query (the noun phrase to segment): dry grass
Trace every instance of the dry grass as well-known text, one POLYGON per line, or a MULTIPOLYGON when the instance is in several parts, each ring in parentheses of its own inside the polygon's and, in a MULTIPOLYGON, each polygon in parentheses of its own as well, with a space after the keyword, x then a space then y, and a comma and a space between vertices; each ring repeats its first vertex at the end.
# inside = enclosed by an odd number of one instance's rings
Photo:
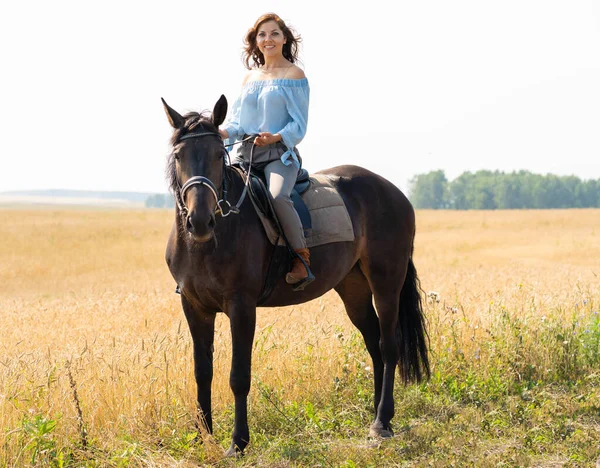
MULTIPOLYGON (((407 413, 397 412, 396 423, 412 426, 394 445, 373 448, 372 442, 355 439, 366 430, 370 414, 370 363, 334 292, 303 306, 259 310, 254 358, 251 415, 254 447, 262 447, 263 453, 250 448, 246 463, 269 466, 314 465, 358 466, 381 463, 400 466, 406 459, 418 465, 444 466, 440 453, 465 450, 457 455, 458 464, 470 462, 464 453, 482 454, 469 463, 479 465, 486 457, 496 464, 579 463, 575 457, 544 448, 536 451, 522 441, 526 432, 510 434, 510 420, 495 418, 477 401, 460 393, 444 396, 449 385, 444 376, 475 374, 486 390, 482 398, 493 399, 489 385, 497 372, 518 373, 533 363, 554 375, 559 366, 544 343, 547 324, 566 329, 599 309, 600 210, 567 210, 563 211, 419 212, 415 261, 424 290, 439 292, 439 303, 430 299, 428 307, 434 366, 440 375, 428 386, 398 390, 407 413), (519 342, 530 347, 523 363, 505 357, 519 342), (463 428, 466 435, 453 441, 443 436, 449 422, 463 428), (310 407, 326 407, 335 399, 335 414, 329 418, 310 407), (289 432, 303 437, 310 450, 295 446, 289 432), (490 438, 490 427, 502 432, 498 442, 490 438), (322 436, 331 441, 323 448, 322 436), (485 431, 480 441, 473 435, 485 431), (506 334, 498 341, 493 333, 506 334)), ((195 386, 189 337, 174 285, 164 262, 164 249, 173 216, 165 211, 6 210, 1 213, 0 239, 0 466, 36 464, 190 466, 199 463, 219 463, 231 429, 231 393, 228 385, 230 342, 227 319, 218 318, 213 389, 216 441, 199 446, 193 443, 195 386)), ((590 418, 600 405, 598 393, 583 391, 586 397, 579 407, 571 397, 547 397, 544 404, 556 404, 567 431, 580 437, 577 455, 584 461, 595 457, 588 438, 598 437, 598 424, 590 418), (569 412, 582 411, 579 420, 569 412)), ((502 408, 519 407, 505 388, 502 408)), ((565 392, 561 387, 544 387, 543 392, 565 392)), ((534 376, 545 383, 544 370, 534 376)), ((576 386, 578 374, 568 374, 576 386)), ((590 373, 581 367, 583 380, 590 373)))

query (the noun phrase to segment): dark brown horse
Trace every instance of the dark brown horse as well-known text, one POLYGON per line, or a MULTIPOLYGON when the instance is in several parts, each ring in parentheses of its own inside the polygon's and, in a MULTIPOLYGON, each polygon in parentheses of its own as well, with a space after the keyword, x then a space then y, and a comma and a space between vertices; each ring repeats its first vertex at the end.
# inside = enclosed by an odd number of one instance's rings
MULTIPOLYGON (((230 213, 228 200, 235 202, 241 198, 244 185, 242 177, 225 163, 226 150, 217 130, 226 117, 227 101, 223 95, 216 104, 212 113, 190 113, 182 116, 162 101, 173 131, 172 141, 173 151, 166 170, 177 201, 176 215, 166 250, 166 261, 181 292, 182 306, 192 335, 199 410, 208 431, 212 433, 211 398, 211 383, 213 375, 213 344, 215 316, 222 311, 229 317, 232 337, 232 359, 230 383, 235 399, 235 419, 229 456, 243 451, 250 439, 247 417, 247 396, 250 390, 252 345, 255 331, 257 301, 263 288, 273 247, 269 242, 252 204, 247 200, 240 205, 239 213, 230 213)), ((354 166, 341 166, 321 172, 329 175, 345 203, 353 223, 355 241, 333 243, 311 248, 311 268, 317 279, 303 291, 294 292, 282 276, 264 306, 273 307, 304 303, 335 289, 343 301, 349 318, 362 334, 373 362, 375 419, 370 428, 371 435, 385 437, 393 435, 390 422, 394 414, 393 386, 396 366, 404 383, 430 375, 425 326, 417 275, 412 259, 415 224, 414 210, 402 192, 387 180, 365 169, 354 166)))

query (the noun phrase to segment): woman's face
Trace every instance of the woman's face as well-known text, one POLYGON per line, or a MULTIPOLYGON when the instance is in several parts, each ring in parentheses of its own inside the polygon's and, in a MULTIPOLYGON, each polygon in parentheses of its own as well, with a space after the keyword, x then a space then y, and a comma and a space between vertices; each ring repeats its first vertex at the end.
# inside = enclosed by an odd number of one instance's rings
POLYGON ((287 42, 283 33, 276 21, 267 21, 259 26, 256 38, 257 46, 266 59, 268 57, 275 57, 282 54, 283 45, 287 42))

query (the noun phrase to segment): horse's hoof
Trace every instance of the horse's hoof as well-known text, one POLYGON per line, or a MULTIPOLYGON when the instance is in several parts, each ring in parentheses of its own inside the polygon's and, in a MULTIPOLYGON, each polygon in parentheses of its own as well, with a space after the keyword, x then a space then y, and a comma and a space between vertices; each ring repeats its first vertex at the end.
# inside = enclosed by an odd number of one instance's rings
POLYGON ((390 438, 394 436, 394 433, 391 428, 385 429, 381 423, 375 423, 370 426, 369 436, 375 438, 390 438))
POLYGON ((225 457, 228 458, 237 458, 243 456, 243 453, 234 445, 232 445, 225 453, 225 457))

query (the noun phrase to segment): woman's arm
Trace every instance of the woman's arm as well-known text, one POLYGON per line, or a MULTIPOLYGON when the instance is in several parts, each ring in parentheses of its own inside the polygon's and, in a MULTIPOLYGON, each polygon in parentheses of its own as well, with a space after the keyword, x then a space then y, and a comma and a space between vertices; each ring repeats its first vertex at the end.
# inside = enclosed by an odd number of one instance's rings
POLYGON ((297 86, 285 88, 286 98, 286 107, 290 117, 290 121, 283 129, 278 132, 283 143, 290 149, 291 149, 301 142, 305 135, 307 130, 310 90, 307 81, 301 86, 297 86))
MULTIPOLYGON (((231 143, 239 138, 243 133, 243 129, 240 128, 241 97, 241 92, 233 105, 231 115, 229 119, 225 124, 224 128, 219 128, 219 132, 220 136, 224 139, 228 139, 232 140, 231 143)), ((245 75, 242 85, 242 89, 247 82, 250 78, 253 72, 251 71, 245 75)))

